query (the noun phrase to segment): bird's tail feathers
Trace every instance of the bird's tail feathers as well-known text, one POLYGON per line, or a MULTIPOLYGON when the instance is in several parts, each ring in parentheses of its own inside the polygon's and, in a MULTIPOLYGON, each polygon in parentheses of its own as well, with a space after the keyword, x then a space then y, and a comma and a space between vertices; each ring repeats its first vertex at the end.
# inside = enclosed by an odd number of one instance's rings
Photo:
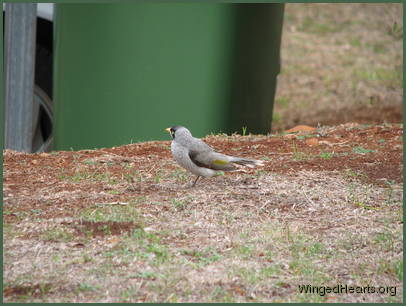
POLYGON ((248 159, 240 158, 236 158, 236 157, 232 159, 231 162, 234 163, 245 166, 252 168, 254 168, 257 166, 263 166, 264 164, 264 162, 260 160, 248 159))

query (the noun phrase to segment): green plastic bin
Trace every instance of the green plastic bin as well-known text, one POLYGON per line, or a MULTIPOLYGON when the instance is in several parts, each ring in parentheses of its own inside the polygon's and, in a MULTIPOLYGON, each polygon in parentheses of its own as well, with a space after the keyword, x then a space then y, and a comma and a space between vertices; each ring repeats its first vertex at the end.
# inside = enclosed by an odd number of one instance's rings
POLYGON ((209 133, 240 131, 244 125, 252 133, 266 133, 270 131, 274 96, 279 65, 279 54, 283 12, 283 4, 137 3, 115 4, 56 4, 55 25, 55 127, 54 134, 55 150, 109 147, 141 141, 169 139, 163 128, 174 125, 183 125, 189 128, 195 136, 201 137, 209 133))

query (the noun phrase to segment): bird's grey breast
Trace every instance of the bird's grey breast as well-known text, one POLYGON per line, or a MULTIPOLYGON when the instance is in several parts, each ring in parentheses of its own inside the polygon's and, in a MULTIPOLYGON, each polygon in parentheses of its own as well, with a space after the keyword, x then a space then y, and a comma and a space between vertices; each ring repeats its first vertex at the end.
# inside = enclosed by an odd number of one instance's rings
POLYGON ((185 166, 186 163, 187 165, 187 159, 189 159, 188 155, 188 151, 187 147, 184 146, 176 141, 172 141, 171 146, 171 151, 174 158, 177 162, 183 166, 185 166))

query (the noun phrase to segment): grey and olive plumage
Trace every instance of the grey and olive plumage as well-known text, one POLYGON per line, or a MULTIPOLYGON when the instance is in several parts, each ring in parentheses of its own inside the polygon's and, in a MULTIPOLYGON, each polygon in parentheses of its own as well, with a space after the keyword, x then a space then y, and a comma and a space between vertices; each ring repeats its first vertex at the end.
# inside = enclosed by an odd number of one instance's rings
POLYGON ((173 140, 171 144, 171 150, 174 158, 178 164, 197 176, 195 181, 192 186, 194 187, 200 176, 209 177, 216 175, 220 171, 230 171, 238 169, 234 164, 238 164, 252 168, 262 165, 262 161, 225 155, 214 151, 211 147, 201 140, 192 136, 189 130, 181 126, 174 126, 166 129, 170 133, 173 140))

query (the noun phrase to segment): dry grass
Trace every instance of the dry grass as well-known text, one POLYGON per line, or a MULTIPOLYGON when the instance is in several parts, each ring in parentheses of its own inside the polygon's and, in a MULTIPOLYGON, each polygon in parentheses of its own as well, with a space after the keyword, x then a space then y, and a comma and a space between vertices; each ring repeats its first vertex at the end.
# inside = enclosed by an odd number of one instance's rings
POLYGON ((225 176, 208 179, 197 188, 184 187, 184 177, 189 185, 192 178, 184 172, 174 185, 173 172, 161 171, 162 178, 155 188, 165 191, 128 199, 128 205, 94 205, 83 211, 78 220, 122 222, 130 220, 140 225, 120 234, 112 235, 107 222, 103 235, 96 235, 91 231, 82 231, 83 235, 75 235, 72 218, 45 220, 41 218, 27 219, 5 227, 4 264, 4 276, 6 288, 28 288, 26 294, 6 296, 5 301, 70 302, 134 302, 138 301, 159 302, 287 302, 300 301, 369 302, 402 301, 402 187, 395 184, 385 188, 362 184, 350 173, 312 172, 304 171, 292 176, 266 174, 225 176), (383 294, 360 294, 334 295, 300 294, 297 289, 300 284, 332 286, 339 284, 366 286, 397 286, 397 295, 383 294))
POLYGON ((281 52, 282 60, 282 71, 278 79, 278 86, 274 111, 273 130, 281 130, 292 127, 297 124, 322 125, 334 125, 345 122, 354 121, 367 123, 402 122, 403 80, 403 5, 399 3, 395 4, 367 4, 349 3, 341 4, 286 4, 281 52))

